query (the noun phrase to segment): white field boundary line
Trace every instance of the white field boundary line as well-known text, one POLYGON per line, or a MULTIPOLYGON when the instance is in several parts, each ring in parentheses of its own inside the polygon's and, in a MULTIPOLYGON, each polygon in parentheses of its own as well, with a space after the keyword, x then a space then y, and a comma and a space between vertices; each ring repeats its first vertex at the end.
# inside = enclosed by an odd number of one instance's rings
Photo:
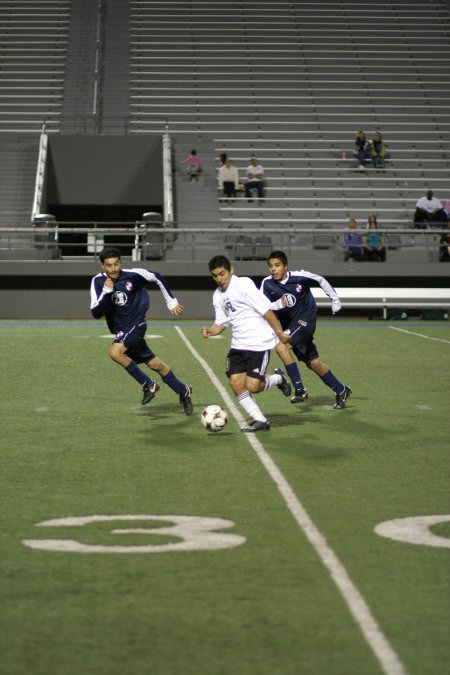
POLYGON ((450 340, 446 340, 433 337, 429 336, 423 334, 408 330, 399 328, 394 326, 388 326, 389 329, 415 336, 430 340, 441 342, 448 344, 450 344, 450 340))
MULTIPOLYGON (((378 625, 362 595, 351 580, 345 568, 318 529, 293 491, 290 485, 257 438, 252 433, 245 435, 263 465, 276 485, 288 508, 299 526, 311 544, 329 573, 346 603, 354 619, 386 675, 408 675, 398 656, 378 625)), ((228 392, 208 364, 200 355, 187 338, 179 327, 174 327, 191 353, 203 368, 223 399, 227 407, 240 425, 244 423, 244 419, 228 392)))

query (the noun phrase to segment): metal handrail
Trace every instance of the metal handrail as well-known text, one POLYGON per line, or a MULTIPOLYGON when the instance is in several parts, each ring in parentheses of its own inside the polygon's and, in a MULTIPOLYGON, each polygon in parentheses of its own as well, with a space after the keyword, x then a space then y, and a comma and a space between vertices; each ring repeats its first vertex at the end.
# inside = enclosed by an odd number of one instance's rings
POLYGON ((164 223, 168 225, 173 224, 174 220, 173 173, 172 161, 171 140, 168 129, 168 124, 166 120, 165 134, 164 132, 162 143, 163 180, 163 209, 164 223))
POLYGON ((101 121, 99 118, 99 106, 101 82, 102 56, 103 45, 102 40, 103 3, 102 0, 98 0, 97 7, 96 45, 94 71, 94 81, 93 104, 92 113, 95 123, 97 131, 100 132, 101 121))
POLYGON ((46 173, 46 167, 48 144, 48 136, 46 132, 46 123, 44 120, 42 127, 39 144, 38 158, 36 172, 34 193, 31 214, 31 221, 33 221, 35 215, 41 213, 41 206, 44 189, 46 173))

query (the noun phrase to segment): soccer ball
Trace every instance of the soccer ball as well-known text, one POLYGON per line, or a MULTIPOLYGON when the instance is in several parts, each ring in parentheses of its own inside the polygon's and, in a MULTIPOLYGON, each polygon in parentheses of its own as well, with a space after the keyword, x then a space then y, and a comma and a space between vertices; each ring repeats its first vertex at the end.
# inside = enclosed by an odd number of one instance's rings
POLYGON ((228 418, 227 412, 219 405, 209 405, 205 407, 201 414, 201 422, 204 428, 206 428, 208 431, 217 432, 221 431, 225 426, 227 424, 228 418))

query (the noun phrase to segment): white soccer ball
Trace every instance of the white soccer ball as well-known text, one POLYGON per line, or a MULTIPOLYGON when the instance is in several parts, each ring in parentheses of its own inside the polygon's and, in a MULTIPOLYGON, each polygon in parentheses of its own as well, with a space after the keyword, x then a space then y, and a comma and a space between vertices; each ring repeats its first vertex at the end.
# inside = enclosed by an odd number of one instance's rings
POLYGON ((226 411, 222 407, 218 405, 209 405, 205 407, 201 414, 201 422, 204 428, 206 428, 208 431, 217 432, 221 431, 226 425, 228 420, 228 416, 226 411))

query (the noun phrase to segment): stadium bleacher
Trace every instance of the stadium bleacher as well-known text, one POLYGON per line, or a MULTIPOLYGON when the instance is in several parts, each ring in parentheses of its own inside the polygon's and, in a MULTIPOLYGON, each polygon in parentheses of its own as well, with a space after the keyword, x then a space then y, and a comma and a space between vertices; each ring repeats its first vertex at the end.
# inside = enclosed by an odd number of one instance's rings
MULTIPOLYGON (((27 247, 26 235, 14 235, 14 228, 29 226, 40 130, 45 123, 47 133, 145 135, 169 131, 172 143, 177 227, 181 231, 194 227, 230 229, 255 229, 274 241, 274 234, 288 231, 293 248, 305 268, 310 263, 343 281, 356 275, 339 257, 343 230, 350 215, 362 226, 374 212, 392 245, 382 272, 387 279, 397 276, 447 277, 446 265, 436 265, 436 237, 424 238, 409 233, 416 200, 430 187, 440 199, 447 200, 450 171, 450 131, 448 74, 450 63, 450 12, 444 0, 426 6, 416 0, 385 3, 335 2, 261 2, 231 2, 225 9, 217 3, 140 0, 99 2, 48 0, 13 4, 0 1, 2 50, 5 66, 0 92, 0 229, 0 256, 7 259, 11 247, 27 247), (248 204, 241 192, 233 204, 218 200, 217 173, 219 153, 226 151, 233 159, 242 179, 252 154, 264 165, 268 184, 265 202, 248 204), (369 137, 380 129, 391 155, 385 169, 358 171, 352 141, 359 128, 369 137), (181 161, 194 146, 203 162, 203 172, 197 184, 187 182, 181 161), (332 246, 319 248, 314 230, 319 226, 336 231, 332 246)), ((192 250, 209 252, 221 240, 211 236, 211 245, 189 245, 180 237, 166 253, 165 267, 176 275, 180 260, 193 263, 198 275, 204 273, 204 257, 192 258, 192 250)), ((356 274, 367 279, 374 274, 365 264, 356 274)), ((250 262, 249 271, 256 274, 262 265, 250 262)))

